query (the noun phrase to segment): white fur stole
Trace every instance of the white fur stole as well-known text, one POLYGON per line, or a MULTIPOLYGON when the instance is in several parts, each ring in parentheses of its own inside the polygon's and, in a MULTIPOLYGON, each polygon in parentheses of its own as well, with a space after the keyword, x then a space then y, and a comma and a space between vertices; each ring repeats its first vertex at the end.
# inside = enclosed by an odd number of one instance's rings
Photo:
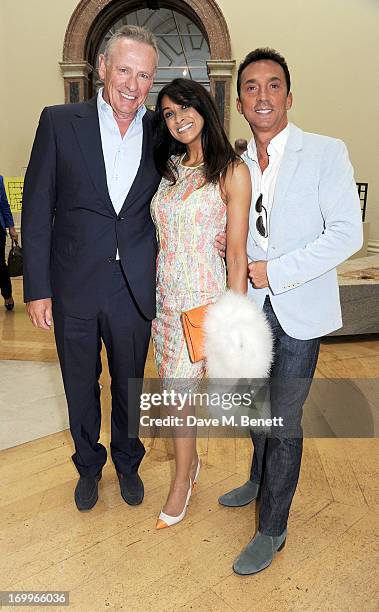
POLYGON ((265 315, 248 296, 228 290, 213 304, 209 306, 205 320, 205 351, 207 363, 207 373, 210 378, 258 379, 267 377, 273 358, 273 341, 271 329, 265 315))

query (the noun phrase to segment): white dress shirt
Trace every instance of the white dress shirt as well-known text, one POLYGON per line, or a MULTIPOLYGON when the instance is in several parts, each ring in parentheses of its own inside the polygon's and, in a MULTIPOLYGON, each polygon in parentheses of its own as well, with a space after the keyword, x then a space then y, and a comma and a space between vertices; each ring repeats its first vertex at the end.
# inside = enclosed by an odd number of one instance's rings
POLYGON ((266 169, 262 172, 258 160, 256 144, 253 136, 250 141, 245 154, 253 163, 248 164, 252 181, 252 189, 251 216, 254 220, 254 223, 250 223, 249 231, 257 244, 267 252, 268 246, 268 237, 262 237, 256 228, 256 221, 259 215, 255 210, 255 206, 258 198, 262 193, 262 205, 267 209, 267 219, 263 208, 261 213, 266 231, 269 237, 270 229, 270 215, 274 197, 276 182, 280 166, 289 132, 289 123, 285 128, 272 139, 267 147, 267 151, 269 158, 269 163, 266 169))
MULTIPOLYGON (((142 151, 143 129, 142 119, 146 111, 145 105, 139 108, 134 119, 128 128, 124 136, 122 137, 111 107, 103 98, 103 87, 98 91, 97 103, 102 147, 109 195, 116 213, 119 214, 136 176, 141 159, 142 151)), ((118 249, 115 259, 119 259, 118 249)))

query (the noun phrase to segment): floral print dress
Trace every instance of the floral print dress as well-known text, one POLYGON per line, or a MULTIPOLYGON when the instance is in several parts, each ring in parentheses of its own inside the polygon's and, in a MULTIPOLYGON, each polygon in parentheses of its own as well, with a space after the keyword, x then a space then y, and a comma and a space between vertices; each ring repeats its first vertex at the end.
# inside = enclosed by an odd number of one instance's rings
POLYGON ((152 325, 152 333, 156 363, 159 376, 163 378, 200 379, 205 375, 205 362, 192 363, 190 360, 180 318, 181 312, 204 304, 214 302, 224 291, 226 286, 225 265, 214 245, 216 235, 226 229, 226 205, 221 198, 219 184, 204 183, 202 166, 190 167, 182 165, 180 159, 174 159, 178 172, 177 182, 173 185, 163 177, 151 204, 151 213, 156 227, 159 247, 157 261, 157 315, 152 325))

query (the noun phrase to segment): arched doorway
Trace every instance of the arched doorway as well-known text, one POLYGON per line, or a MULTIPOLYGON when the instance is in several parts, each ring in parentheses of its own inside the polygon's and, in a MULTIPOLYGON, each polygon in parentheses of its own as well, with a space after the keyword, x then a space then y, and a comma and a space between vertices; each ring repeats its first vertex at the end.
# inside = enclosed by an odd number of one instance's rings
MULTIPOLYGON (((90 64, 97 67, 99 53, 103 53, 106 44, 111 35, 122 26, 127 24, 143 26, 153 32, 157 40, 159 52, 159 63, 153 86, 146 103, 150 107, 155 106, 157 95, 161 88, 173 79, 179 77, 191 78, 199 82, 209 89, 210 83, 207 68, 207 63, 210 59, 210 52, 207 37, 193 20, 187 16, 172 9, 162 8, 155 11, 143 8, 126 14, 115 22, 106 32, 97 47, 92 44, 92 57, 88 57, 90 64)), ((95 92, 102 82, 98 80, 97 69, 92 72, 92 88, 95 92)))
POLYGON ((162 34, 160 48, 161 54, 166 55, 169 47, 167 34, 171 33, 176 38, 174 48, 168 55, 166 63, 158 73, 155 87, 150 102, 154 103, 154 97, 159 87, 164 81, 164 68, 169 73, 171 68, 176 66, 186 76, 191 76, 208 86, 213 94, 227 130, 229 126, 230 104, 230 81, 235 61, 231 59, 230 39, 228 30, 224 17, 214 0, 146 0, 141 7, 141 0, 81 0, 71 18, 64 39, 63 60, 60 64, 65 84, 65 101, 69 103, 84 100, 93 95, 96 85, 96 57, 110 30, 125 19, 132 24, 138 12, 138 18, 145 19, 147 27, 155 22, 155 33, 162 34), (169 24, 159 32, 159 15, 166 14, 167 19, 171 16, 176 25, 169 24), (201 43, 203 48, 202 59, 197 66, 190 63, 197 59, 194 48, 201 43), (193 48, 192 56, 188 57, 188 48, 193 48), (185 63, 179 63, 186 56, 185 63), (208 47, 204 55, 204 45, 208 47), (182 36, 188 34, 187 40, 182 36))

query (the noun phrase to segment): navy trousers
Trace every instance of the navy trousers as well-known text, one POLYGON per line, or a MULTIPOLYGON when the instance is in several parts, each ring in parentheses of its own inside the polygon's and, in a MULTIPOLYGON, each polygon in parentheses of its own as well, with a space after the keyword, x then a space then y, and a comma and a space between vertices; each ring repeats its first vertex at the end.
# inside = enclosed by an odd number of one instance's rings
POLYGON ((253 482, 260 484, 259 532, 267 535, 278 536, 286 529, 290 507, 299 477, 303 443, 301 423, 303 406, 308 395, 318 358, 320 343, 320 339, 300 340, 288 336, 282 328, 275 314, 268 295, 263 308, 272 329, 274 338, 274 360, 270 374, 270 401, 272 417, 282 417, 284 426, 273 428, 270 435, 257 433, 251 430, 254 452, 250 477, 253 482))
POLYGON ((12 287, 10 278, 5 258, 6 236, 6 232, 0 225, 0 284, 1 294, 4 299, 8 299, 12 297, 12 287))
POLYGON ((136 472, 145 453, 144 444, 136 437, 131 437, 129 433, 138 431, 140 410, 139 405, 139 389, 137 384, 130 385, 128 379, 133 378, 143 379, 151 328, 151 322, 144 318, 136 306, 119 262, 115 262, 110 273, 112 277, 109 291, 97 316, 89 319, 76 318, 63 313, 53 304, 54 331, 69 411, 70 430, 75 444, 75 453, 72 458, 80 474, 84 476, 94 476, 107 461, 107 451, 99 441, 101 421, 100 390, 98 381, 101 373, 101 363, 100 354, 103 342, 106 349, 111 381, 112 407, 111 420, 111 455, 117 471, 124 474, 136 472))

